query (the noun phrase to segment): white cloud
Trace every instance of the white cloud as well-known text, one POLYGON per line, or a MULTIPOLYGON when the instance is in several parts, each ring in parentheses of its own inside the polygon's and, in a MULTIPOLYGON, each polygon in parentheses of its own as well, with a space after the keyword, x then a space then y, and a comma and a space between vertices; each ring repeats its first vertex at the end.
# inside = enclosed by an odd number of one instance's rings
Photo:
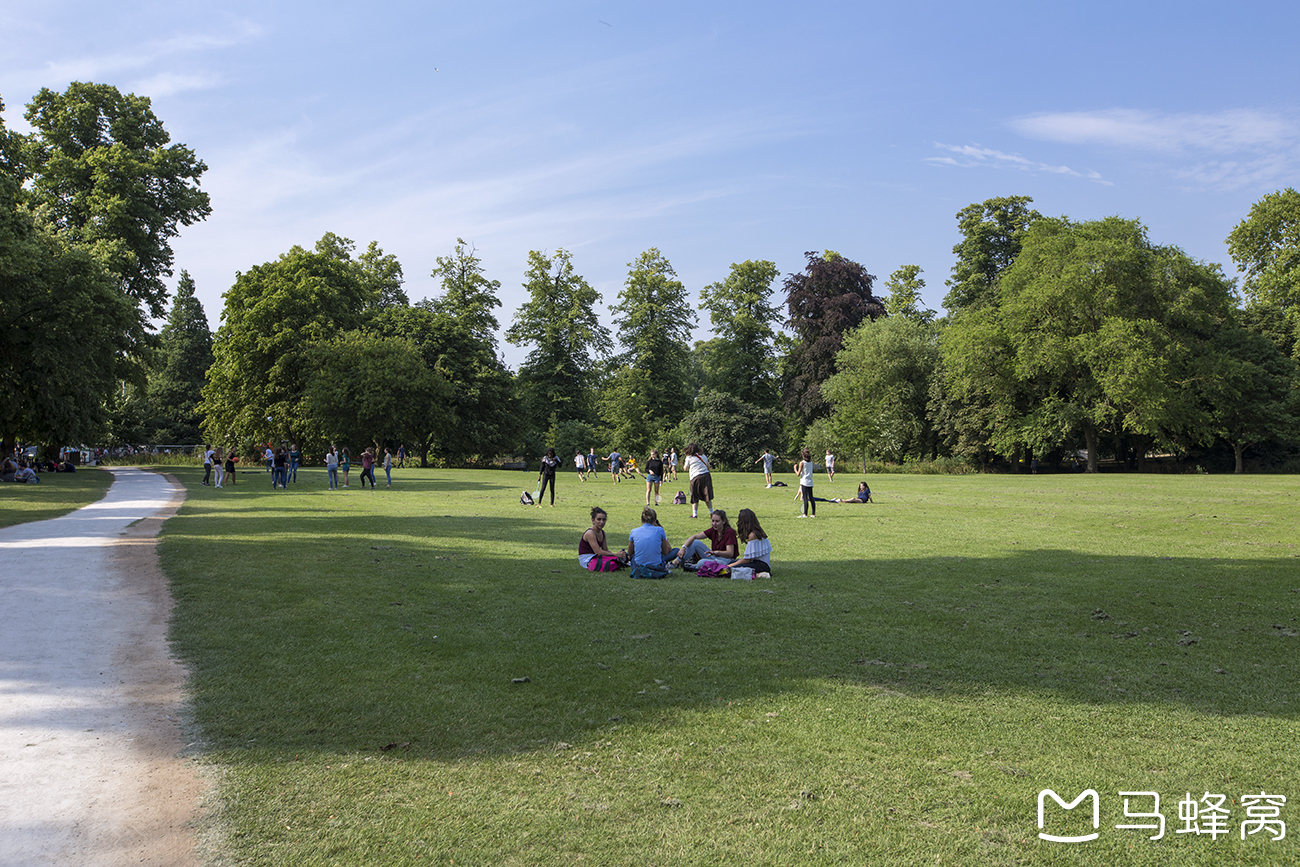
POLYGON ((962 146, 945 144, 936 142, 934 146, 956 156, 931 157, 924 160, 932 164, 962 167, 987 167, 1011 169, 1039 173, 1060 174, 1092 181, 1107 185, 1111 184, 1095 171, 1079 171, 1063 165, 1056 165, 1035 161, 1018 154, 1005 152, 983 147, 967 145, 962 146))
POLYGON ((1074 144, 1096 144, 1156 151, 1209 150, 1220 152, 1282 148, 1293 146, 1300 138, 1300 126, 1294 117, 1274 112, 1242 109, 1203 114, 1168 114, 1128 109, 1111 109, 1102 111, 1047 113, 1020 118, 1011 122, 1012 128, 1030 138, 1074 144))

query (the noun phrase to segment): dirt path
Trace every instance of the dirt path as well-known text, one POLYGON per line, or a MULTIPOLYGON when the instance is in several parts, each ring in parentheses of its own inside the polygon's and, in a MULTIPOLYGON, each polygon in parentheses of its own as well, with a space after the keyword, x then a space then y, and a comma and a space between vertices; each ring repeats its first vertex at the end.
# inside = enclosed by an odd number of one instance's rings
POLYGON ((171 601, 156 558, 155 537, 162 522, 179 508, 185 489, 162 475, 135 469, 113 469, 115 479, 104 499, 61 518, 0 529, 0 865, 65 865, 117 867, 125 864, 197 865, 192 827, 204 787, 191 763, 177 756, 183 748, 179 718, 185 672, 171 656, 165 637, 171 601))

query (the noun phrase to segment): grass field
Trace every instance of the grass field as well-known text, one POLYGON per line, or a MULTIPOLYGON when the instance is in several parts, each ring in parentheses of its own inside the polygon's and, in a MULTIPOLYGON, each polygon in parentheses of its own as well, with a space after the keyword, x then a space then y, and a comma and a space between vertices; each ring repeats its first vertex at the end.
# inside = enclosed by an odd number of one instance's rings
MULTIPOLYGON (((232 864, 658 864, 1295 864, 1294 834, 1278 842, 1268 814, 1247 813, 1241 795, 1286 796, 1278 817, 1300 836, 1297 729, 1300 568, 1295 511, 1300 478, 1212 476, 872 476, 875 506, 820 505, 817 520, 797 520, 792 488, 764 490, 761 474, 717 475, 718 507, 754 509, 774 542, 773 579, 750 583, 679 575, 658 583, 579 571, 575 546, 594 503, 610 511, 609 540, 620 547, 643 504, 643 485, 562 478, 555 509, 517 504, 534 475, 483 471, 399 471, 393 490, 328 492, 322 470, 303 470, 293 490, 272 492, 266 473, 243 474, 233 490, 198 487, 199 471, 177 470, 191 497, 164 529, 161 554, 178 602, 172 640, 192 672, 193 711, 205 758, 222 780, 209 834, 210 854, 232 864), (1037 795, 1049 787, 1069 801, 1088 787, 1100 792, 1099 838, 1079 845, 1039 840, 1037 795), (1207 817, 1218 793, 1229 812, 1226 835, 1180 833, 1179 803, 1189 791, 1207 817), (1166 833, 1114 828, 1156 820, 1125 818, 1123 792, 1158 792, 1166 833)), ((1093 830, 1086 806, 1068 813, 1049 801, 1044 832, 1068 836, 1093 830)), ((684 507, 662 506, 661 519, 673 543, 706 526, 684 507)), ((844 473, 833 487, 818 479, 819 496, 851 496, 859 476, 844 473)), ((1131 813, 1152 812, 1153 798, 1131 797, 1131 813)))
POLYGON ((84 468, 74 473, 40 473, 40 484, 0 484, 0 527, 58 517, 102 498, 112 480, 110 473, 92 468, 84 468))

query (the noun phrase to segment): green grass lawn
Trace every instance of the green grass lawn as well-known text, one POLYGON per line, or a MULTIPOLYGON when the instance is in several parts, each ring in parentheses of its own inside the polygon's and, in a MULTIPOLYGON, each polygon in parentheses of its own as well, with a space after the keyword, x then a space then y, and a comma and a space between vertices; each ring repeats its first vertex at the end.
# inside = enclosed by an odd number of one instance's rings
MULTIPOLYGON (((643 504, 643 485, 562 478, 556 508, 525 508, 516 501, 534 475, 483 471, 398 471, 393 490, 328 492, 322 470, 303 470, 293 490, 272 492, 266 473, 243 473, 234 489, 200 488, 200 470, 177 470, 191 497, 164 529, 161 553, 178 602, 171 636, 192 673, 193 709, 205 760, 221 771, 211 847, 234 864, 659 864, 1295 864, 1300 826, 1297 734, 1300 577, 1295 477, 1165 476, 872 476, 875 506, 820 505, 816 520, 797 520, 792 488, 764 490, 761 474, 717 474, 718 507, 754 509, 774 542, 773 579, 754 583, 680 575, 659 582, 579 571, 575 550, 593 504, 609 510, 609 541, 621 547, 643 504), (1038 839, 1037 793, 1049 787, 1069 801, 1088 787, 1100 792, 1100 838, 1080 845, 1038 839), (1228 835, 1180 834, 1179 799, 1226 794, 1228 835), (1243 795, 1285 795, 1286 840, 1273 841, 1270 826, 1242 841, 1243 795), (1159 792, 1167 832, 1125 830, 1121 791, 1159 792)), ((660 517, 673 543, 706 526, 684 507, 662 506, 660 517)), ((1084 807, 1067 814, 1049 802, 1048 834, 1091 831, 1084 807)), ((850 497, 860 477, 845 473, 816 493, 850 497)), ((1151 799, 1133 798, 1133 812, 1151 812, 1151 799)))
POLYGON ((55 518, 101 499, 112 480, 111 473, 93 468, 83 468, 74 473, 40 473, 40 484, 0 484, 0 527, 55 518))

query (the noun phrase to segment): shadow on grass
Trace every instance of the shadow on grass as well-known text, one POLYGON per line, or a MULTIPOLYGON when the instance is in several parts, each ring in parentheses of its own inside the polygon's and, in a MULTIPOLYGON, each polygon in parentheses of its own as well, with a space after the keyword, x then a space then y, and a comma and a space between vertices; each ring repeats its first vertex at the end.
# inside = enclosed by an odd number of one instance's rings
POLYGON ((1100 556, 1048 549, 992 558, 867 559, 833 563, 777 560, 772 581, 734 582, 682 574, 660 582, 632 581, 625 572, 591 575, 576 566, 577 529, 498 518, 371 518, 351 524, 334 517, 295 516, 291 526, 303 541, 254 539, 256 519, 226 515, 218 539, 170 531, 162 553, 178 604, 173 625, 173 643, 191 670, 196 715, 212 748, 355 751, 399 743, 432 757, 507 753, 592 735, 613 725, 659 725, 680 713, 807 689, 826 680, 917 695, 1049 694, 1076 703, 1160 703, 1218 715, 1259 714, 1295 718, 1296 590, 1300 583, 1286 562, 1100 556))

